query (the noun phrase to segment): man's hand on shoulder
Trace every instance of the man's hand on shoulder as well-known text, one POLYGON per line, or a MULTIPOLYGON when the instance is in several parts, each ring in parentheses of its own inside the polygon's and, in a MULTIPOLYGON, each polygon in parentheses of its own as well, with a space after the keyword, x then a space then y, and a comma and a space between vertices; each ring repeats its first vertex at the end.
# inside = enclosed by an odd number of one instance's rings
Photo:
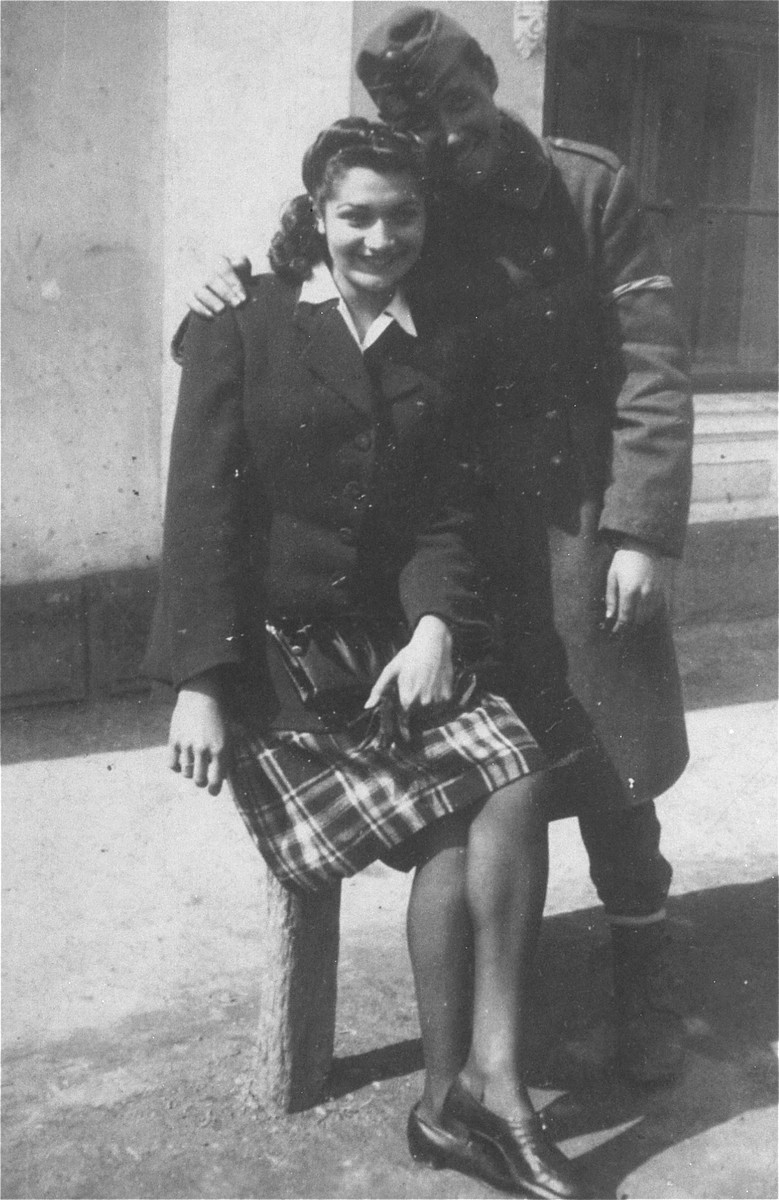
POLYGON ((228 307, 239 307, 246 299, 245 285, 251 274, 251 265, 248 257, 233 259, 223 256, 218 261, 216 271, 201 287, 197 288, 188 301, 188 306, 191 311, 207 318, 214 316, 228 307))

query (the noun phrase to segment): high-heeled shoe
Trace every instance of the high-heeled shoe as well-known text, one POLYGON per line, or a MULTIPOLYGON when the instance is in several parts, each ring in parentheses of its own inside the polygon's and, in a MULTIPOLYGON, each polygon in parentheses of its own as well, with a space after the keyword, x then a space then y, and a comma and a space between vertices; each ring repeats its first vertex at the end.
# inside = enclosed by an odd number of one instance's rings
POLYGON ((596 1195, 583 1175, 548 1137, 538 1116, 534 1115, 517 1121, 498 1116, 478 1101, 457 1079, 449 1089, 443 1108, 443 1119, 456 1128, 463 1127, 473 1136, 500 1156, 514 1187, 520 1194, 545 1200, 593 1200, 596 1195))
POLYGON ((482 1144, 464 1133, 460 1136, 430 1122, 419 1115, 419 1104, 411 1109, 407 1125, 407 1137, 410 1154, 414 1160, 436 1169, 451 1169, 483 1181, 495 1188, 516 1195, 515 1185, 500 1155, 487 1145, 482 1144))

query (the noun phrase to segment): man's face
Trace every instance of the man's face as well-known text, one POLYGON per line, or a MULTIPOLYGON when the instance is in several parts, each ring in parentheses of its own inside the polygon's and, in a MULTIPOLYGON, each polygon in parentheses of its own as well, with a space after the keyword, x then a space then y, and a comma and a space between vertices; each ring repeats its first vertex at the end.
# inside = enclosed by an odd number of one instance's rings
POLYGON ((485 71, 462 65, 455 68, 439 89, 404 121, 404 127, 430 142, 438 136, 443 144, 445 168, 449 177, 463 187, 470 189, 478 186, 493 173, 497 165, 500 145, 501 115, 494 102, 494 84, 485 71))

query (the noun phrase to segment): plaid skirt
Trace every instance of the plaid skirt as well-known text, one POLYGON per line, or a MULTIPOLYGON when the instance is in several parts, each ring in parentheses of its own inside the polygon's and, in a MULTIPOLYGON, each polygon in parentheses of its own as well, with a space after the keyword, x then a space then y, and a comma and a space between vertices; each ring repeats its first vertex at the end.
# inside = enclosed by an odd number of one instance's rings
POLYGON ((250 731, 239 721, 233 728, 234 755, 230 778, 235 801, 251 836, 279 881, 311 892, 357 872, 376 859, 387 856, 430 823, 473 804, 510 783, 546 765, 540 747, 505 699, 484 691, 441 724, 421 729, 411 743, 386 746, 380 738, 377 711, 362 713, 338 732, 250 731))

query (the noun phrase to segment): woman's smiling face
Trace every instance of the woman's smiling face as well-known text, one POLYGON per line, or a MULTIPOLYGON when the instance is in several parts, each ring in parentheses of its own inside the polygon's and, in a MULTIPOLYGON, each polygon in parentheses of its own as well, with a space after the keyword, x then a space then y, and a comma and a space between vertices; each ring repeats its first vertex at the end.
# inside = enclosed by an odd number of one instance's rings
POLYGON ((352 166, 333 180, 328 193, 318 206, 319 229, 325 235, 332 264, 333 278, 346 301, 382 297, 390 298, 399 283, 415 264, 421 252, 425 230, 425 206, 419 183, 406 172, 382 174, 368 167, 352 166))

